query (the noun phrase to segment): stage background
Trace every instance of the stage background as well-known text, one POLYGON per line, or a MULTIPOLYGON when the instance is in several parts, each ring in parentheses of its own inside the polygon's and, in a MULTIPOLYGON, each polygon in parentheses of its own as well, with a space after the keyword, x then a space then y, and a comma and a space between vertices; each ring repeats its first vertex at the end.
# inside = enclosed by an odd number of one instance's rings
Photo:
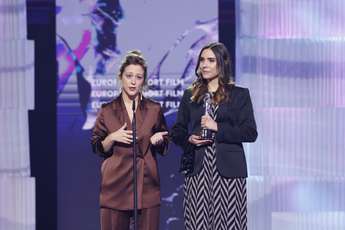
MULTIPOLYGON (((101 103, 118 94, 119 87, 115 77, 119 62, 128 49, 140 49, 148 60, 149 68, 149 97, 162 102, 169 127, 174 120, 181 92, 192 82, 196 54, 201 46, 212 40, 219 39, 230 47, 235 45, 221 35, 236 28, 236 84, 250 88, 259 132, 259 137, 256 143, 245 146, 249 169, 248 194, 249 229, 261 230, 274 229, 314 230, 329 229, 336 230, 345 229, 344 172, 345 129, 344 114, 345 97, 343 90, 345 85, 343 76, 345 43, 343 21, 344 3, 339 0, 324 1, 306 0, 255 0, 221 1, 223 5, 236 3, 236 27, 217 27, 235 15, 220 12, 216 1, 176 1, 172 2, 148 1, 74 1, 60 0, 56 3, 57 26, 56 45, 58 67, 57 104, 58 154, 58 229, 98 229, 99 158, 91 153, 89 139, 96 113, 101 103)), ((162 188, 162 202, 161 229, 182 229, 182 177, 177 173, 180 150, 172 144, 168 157, 159 158, 162 188)))
MULTIPOLYGON (((57 43, 56 47, 59 79, 57 88, 58 98, 57 106, 58 138, 58 228, 62 230, 71 229, 99 229, 99 209, 98 205, 100 164, 101 158, 92 153, 90 143, 91 129, 94 124, 97 112, 102 103, 109 101, 119 94, 120 87, 116 76, 121 60, 129 49, 138 49, 142 51, 148 63, 148 88, 144 95, 162 103, 169 128, 175 119, 177 109, 184 90, 194 79, 195 60, 201 47, 209 42, 218 40, 218 1, 207 1, 202 4, 198 0, 188 1, 162 1, 158 0, 144 1, 78 1, 60 0, 56 2, 57 8, 57 43)), ((162 202, 161 207, 161 229, 182 229, 182 212, 183 178, 178 172, 180 150, 171 144, 168 155, 163 158, 159 157, 162 202)))
POLYGON ((242 0, 236 1, 237 23, 236 44, 237 83, 250 88, 256 113, 259 136, 256 143, 248 146, 247 156, 250 174, 248 182, 249 216, 249 229, 262 230, 272 229, 287 230, 306 230, 345 229, 344 175, 345 151, 344 137, 345 125, 344 62, 345 40, 344 13, 345 5, 344 1, 335 0, 327 1, 303 0, 242 0))

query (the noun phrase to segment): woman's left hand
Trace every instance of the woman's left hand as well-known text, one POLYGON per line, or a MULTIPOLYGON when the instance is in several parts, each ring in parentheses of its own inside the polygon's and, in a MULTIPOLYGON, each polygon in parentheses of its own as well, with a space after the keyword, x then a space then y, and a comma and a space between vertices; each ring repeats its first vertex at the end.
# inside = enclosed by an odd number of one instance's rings
POLYGON ((201 127, 204 128, 209 129, 214 131, 218 131, 218 129, 217 122, 212 119, 209 115, 203 115, 201 118, 201 127))
POLYGON ((152 137, 151 135, 150 141, 152 145, 157 145, 161 144, 164 140, 164 136, 168 135, 168 131, 162 131, 164 132, 159 132, 155 133, 152 137))

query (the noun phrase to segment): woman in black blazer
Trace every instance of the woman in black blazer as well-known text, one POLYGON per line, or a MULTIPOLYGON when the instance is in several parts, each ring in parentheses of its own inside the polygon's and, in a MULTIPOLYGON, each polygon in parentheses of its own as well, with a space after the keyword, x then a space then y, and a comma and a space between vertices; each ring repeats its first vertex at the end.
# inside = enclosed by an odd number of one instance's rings
POLYGON ((172 129, 171 135, 173 142, 182 147, 183 152, 182 170, 186 173, 184 195, 184 216, 186 229, 212 229, 217 230, 224 229, 246 229, 247 218, 246 195, 246 186, 247 168, 242 142, 255 142, 257 135, 256 125, 249 90, 234 85, 230 65, 230 56, 225 46, 221 43, 216 42, 203 47, 199 55, 196 71, 197 79, 193 82, 192 86, 185 91, 178 110, 177 120, 172 129), (207 139, 201 136, 201 129, 210 130, 211 135, 207 139), (210 95, 210 106, 208 106, 208 113, 205 113, 206 95, 210 95))

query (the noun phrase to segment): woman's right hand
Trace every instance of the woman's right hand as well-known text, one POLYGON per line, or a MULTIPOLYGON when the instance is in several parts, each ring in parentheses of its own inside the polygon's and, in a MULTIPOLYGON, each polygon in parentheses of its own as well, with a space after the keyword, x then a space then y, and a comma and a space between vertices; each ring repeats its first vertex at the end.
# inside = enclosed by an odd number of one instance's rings
POLYGON ((192 134, 188 139, 189 142, 197 146, 200 146, 211 143, 213 142, 210 140, 205 140, 201 138, 201 136, 196 135, 192 134))
POLYGON ((106 152, 110 150, 114 142, 124 143, 127 144, 131 144, 132 142, 132 130, 126 130, 127 124, 126 122, 123 126, 116 131, 114 132, 109 134, 102 142, 102 145, 105 152, 106 150, 106 152))
POLYGON ((121 143, 127 144, 131 144, 132 142, 132 130, 126 130, 127 124, 126 122, 123 126, 114 132, 108 135, 102 142, 103 148, 105 152, 109 151, 115 141, 121 143))
POLYGON ((133 140, 132 139, 132 130, 126 130, 127 124, 126 122, 123 126, 116 131, 110 134, 109 135, 110 140, 113 142, 118 142, 127 144, 131 144, 133 140))

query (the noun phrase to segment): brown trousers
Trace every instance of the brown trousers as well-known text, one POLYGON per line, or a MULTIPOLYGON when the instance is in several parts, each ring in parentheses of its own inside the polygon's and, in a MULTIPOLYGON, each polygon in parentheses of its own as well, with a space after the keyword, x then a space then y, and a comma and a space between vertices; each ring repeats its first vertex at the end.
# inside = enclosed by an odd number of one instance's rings
MULTIPOLYGON (((101 208, 100 212, 101 230, 130 230, 131 221, 130 220, 133 216, 133 212, 131 211, 114 210, 114 209, 101 208)), ((159 230, 159 222, 160 206, 150 208, 144 209, 138 211, 138 230, 159 230)))

